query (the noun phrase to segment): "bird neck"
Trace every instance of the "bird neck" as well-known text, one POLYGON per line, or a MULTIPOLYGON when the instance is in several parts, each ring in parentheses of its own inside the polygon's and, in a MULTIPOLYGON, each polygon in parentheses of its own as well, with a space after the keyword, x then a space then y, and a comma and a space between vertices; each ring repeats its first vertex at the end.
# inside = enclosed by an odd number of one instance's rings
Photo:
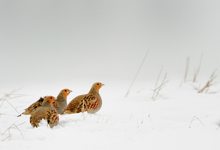
POLYGON ((99 94, 99 90, 98 90, 93 87, 92 87, 89 92, 91 94, 99 94))
POLYGON ((56 100, 59 101, 64 101, 68 98, 67 97, 62 95, 63 94, 60 94, 58 95, 56 100))

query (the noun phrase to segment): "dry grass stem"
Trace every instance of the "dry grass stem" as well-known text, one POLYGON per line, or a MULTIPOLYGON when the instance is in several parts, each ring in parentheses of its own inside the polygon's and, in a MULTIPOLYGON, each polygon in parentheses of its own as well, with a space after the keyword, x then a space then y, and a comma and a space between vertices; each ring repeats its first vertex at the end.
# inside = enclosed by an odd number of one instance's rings
POLYGON ((187 80, 187 79, 189 71, 190 61, 190 57, 187 57, 186 59, 186 63, 184 77, 184 84, 187 80))
POLYGON ((162 67, 158 75, 155 83, 155 88, 154 86, 153 92, 152 99, 155 100, 157 99, 161 92, 161 91, 165 86, 168 82, 167 75, 167 73, 165 73, 162 79, 163 80, 160 80, 163 69, 162 67))
POLYGON ((203 58, 203 54, 201 54, 198 67, 197 68, 195 72, 194 71, 193 82, 196 82, 201 69, 201 66, 203 58))
POLYGON ((209 90, 211 86, 213 86, 215 82, 214 82, 217 77, 216 71, 214 71, 210 76, 208 80, 205 84, 205 85, 201 87, 203 88, 198 89, 198 93, 201 93, 208 92, 208 90, 209 90))
POLYGON ((18 131, 23 138, 24 138, 23 132, 20 130, 19 125, 20 127, 23 123, 24 124, 24 122, 17 125, 14 123, 4 130, 1 134, 2 137, 5 137, 0 140, 3 141, 10 140, 12 136, 12 135, 11 131, 14 130, 18 131))
POLYGON ((148 55, 149 51, 146 51, 146 52, 137 70, 137 71, 134 76, 133 80, 132 80, 130 85, 125 95, 126 98, 128 95, 129 95, 130 91, 134 84, 143 66, 145 62, 148 55))

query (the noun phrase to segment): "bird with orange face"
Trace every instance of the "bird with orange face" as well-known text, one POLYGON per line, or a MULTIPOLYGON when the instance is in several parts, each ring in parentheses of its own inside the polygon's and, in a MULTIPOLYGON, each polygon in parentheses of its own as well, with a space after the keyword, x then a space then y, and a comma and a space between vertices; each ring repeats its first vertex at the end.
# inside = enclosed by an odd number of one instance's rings
MULTIPOLYGON (((65 107, 66 109, 67 103, 67 97, 72 91, 68 89, 64 89, 62 90, 61 90, 56 99, 54 104, 53 104, 54 106, 57 110, 59 114, 63 114, 65 107)), ((42 105, 44 98, 41 97, 40 99, 35 102, 25 109, 25 111, 19 115, 17 116, 20 117, 22 115, 29 115, 39 107, 42 106, 42 105)))
POLYGON ((87 94, 80 95, 74 98, 67 106, 64 112, 64 114, 70 114, 83 112, 94 113, 98 112, 101 108, 102 104, 102 99, 99 93, 100 88, 104 85, 104 84, 100 82, 97 82, 93 84, 90 90, 87 94))
POLYGON ((63 114, 65 107, 66 109, 67 103, 67 97, 72 91, 68 89, 64 89, 62 90, 61 90, 57 97, 55 101, 55 105, 57 106, 55 106, 59 114, 63 114))
POLYGON ((30 114, 31 115, 30 118, 30 123, 32 126, 33 127, 39 127, 39 124, 43 119, 47 121, 48 125, 52 128, 58 124, 59 120, 58 112, 57 111, 54 107, 55 99, 55 97, 51 96, 45 96, 42 103, 42 106, 37 108, 37 109, 30 114))

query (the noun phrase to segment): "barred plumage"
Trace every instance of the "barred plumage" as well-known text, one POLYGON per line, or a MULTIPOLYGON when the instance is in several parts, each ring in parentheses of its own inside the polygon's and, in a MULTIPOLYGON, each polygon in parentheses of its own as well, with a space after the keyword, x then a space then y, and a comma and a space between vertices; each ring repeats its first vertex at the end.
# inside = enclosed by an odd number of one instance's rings
POLYGON ((39 125, 40 121, 44 119, 44 121, 45 119, 51 128, 52 128, 58 124, 59 120, 58 112, 57 111, 54 107, 53 104, 55 100, 56 99, 52 96, 46 96, 44 99, 42 106, 37 108, 33 113, 32 111, 30 118, 30 122, 33 127, 39 127, 39 125))
MULTIPOLYGON (((53 105, 55 109, 56 107, 56 111, 57 110, 59 114, 63 114, 65 107, 66 109, 67 103, 67 97, 72 91, 68 89, 65 89, 61 90, 56 99, 54 103, 53 101, 53 105)), ((18 117, 20 117, 22 115, 29 115, 33 112, 39 107, 42 106, 43 100, 44 100, 41 96, 41 98, 32 104, 27 108, 26 108, 24 112, 17 116, 18 117)))
POLYGON ((44 100, 41 96, 40 99, 35 102, 32 104, 27 108, 26 108, 24 112, 17 116, 18 117, 20 117, 22 115, 29 115, 39 107, 42 106, 43 100, 44 100))
POLYGON ((102 100, 100 95, 99 94, 99 89, 105 84, 98 82, 93 84, 88 94, 80 95, 74 98, 67 106, 67 107, 64 112, 66 114, 78 113, 82 112, 95 113, 100 110, 100 109, 102 105, 102 100))

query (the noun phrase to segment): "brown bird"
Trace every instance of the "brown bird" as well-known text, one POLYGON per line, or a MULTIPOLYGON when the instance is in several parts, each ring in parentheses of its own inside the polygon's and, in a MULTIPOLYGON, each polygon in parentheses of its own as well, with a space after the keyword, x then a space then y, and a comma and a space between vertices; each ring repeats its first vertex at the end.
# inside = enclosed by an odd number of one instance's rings
POLYGON ((64 114, 71 114, 76 113, 85 112, 85 111, 89 113, 95 113, 100 110, 100 109, 102 105, 102 101, 101 97, 99 93, 99 89, 105 84, 99 83, 101 82, 97 82, 93 84, 88 94, 80 95, 74 98, 67 106, 64 112, 64 114))
POLYGON ((67 103, 67 97, 72 91, 68 89, 63 89, 63 91, 62 89, 57 97, 55 103, 56 101, 55 105, 57 106, 55 106, 59 114, 63 114, 65 107, 66 109, 67 103))
MULTIPOLYGON (((55 101, 54 106, 57 110, 59 114, 63 114, 63 112, 67 105, 67 97, 72 91, 68 89, 65 89, 61 90, 56 99, 56 103, 55 101)), ((22 115, 29 115, 39 107, 42 106, 42 103, 44 99, 41 96, 41 98, 32 104, 27 108, 26 108, 24 112, 17 116, 18 117, 20 117, 22 115)))
POLYGON ((50 127, 51 128, 52 128, 58 124, 59 120, 58 112, 57 111, 54 107, 55 99, 55 97, 51 96, 45 96, 41 107, 39 107, 34 111, 31 113, 30 120, 30 124, 34 127, 39 127, 39 124, 42 119, 46 120, 50 127))

